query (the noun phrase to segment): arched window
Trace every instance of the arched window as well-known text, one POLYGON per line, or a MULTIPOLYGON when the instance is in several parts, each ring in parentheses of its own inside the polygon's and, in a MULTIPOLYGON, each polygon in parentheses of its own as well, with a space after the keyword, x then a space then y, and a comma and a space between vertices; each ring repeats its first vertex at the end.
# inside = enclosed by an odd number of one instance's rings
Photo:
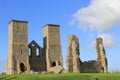
POLYGON ((36 56, 40 56, 39 52, 39 48, 36 48, 36 56))
POLYGON ((19 48, 19 52, 22 56, 22 46, 20 46, 19 48))
POLYGON ((52 67, 56 66, 56 62, 52 62, 52 67))
POLYGON ((22 50, 20 48, 20 53, 22 56, 22 50))
POLYGON ((31 48, 29 48, 29 56, 31 56, 31 48))
POLYGON ((33 43, 32 46, 35 46, 33 43))

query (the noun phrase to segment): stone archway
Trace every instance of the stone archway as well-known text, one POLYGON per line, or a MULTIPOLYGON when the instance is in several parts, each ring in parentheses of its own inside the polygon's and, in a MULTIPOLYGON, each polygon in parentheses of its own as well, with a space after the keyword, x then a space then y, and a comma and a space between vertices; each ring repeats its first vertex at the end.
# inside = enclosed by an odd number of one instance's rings
POLYGON ((52 62, 52 67, 56 66, 56 62, 52 62))
POLYGON ((25 72, 25 65, 22 63, 20 63, 20 69, 22 73, 25 72))

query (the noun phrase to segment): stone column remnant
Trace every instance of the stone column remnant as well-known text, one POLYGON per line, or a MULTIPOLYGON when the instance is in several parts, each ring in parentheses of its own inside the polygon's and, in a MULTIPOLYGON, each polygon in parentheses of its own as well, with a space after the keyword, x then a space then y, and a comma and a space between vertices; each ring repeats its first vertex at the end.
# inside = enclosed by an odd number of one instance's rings
POLYGON ((79 42, 78 38, 74 35, 68 35, 68 47, 67 51, 66 64, 66 72, 80 72, 80 64, 79 51, 79 42))
POLYGON ((98 38, 96 39, 96 43, 97 57, 97 61, 100 62, 101 66, 101 72, 107 73, 108 72, 107 67, 107 60, 104 46, 103 45, 103 39, 102 38, 98 38))

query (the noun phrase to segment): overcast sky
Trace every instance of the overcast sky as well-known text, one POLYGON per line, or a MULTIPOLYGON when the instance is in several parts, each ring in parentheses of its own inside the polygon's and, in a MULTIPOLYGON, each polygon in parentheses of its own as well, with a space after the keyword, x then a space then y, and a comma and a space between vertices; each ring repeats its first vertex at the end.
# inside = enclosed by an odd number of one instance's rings
POLYGON ((102 37, 106 51, 106 55, 108 60, 108 65, 109 71, 118 70, 120 70, 120 63, 118 62, 120 59, 120 51, 119 53, 120 45, 120 37, 119 39, 120 31, 120 0, 0 0, 0 32, 1 36, 0 40, 1 44, 0 49, 0 72, 5 72, 6 70, 6 65, 8 50, 8 23, 11 19, 20 20, 24 20, 29 22, 28 25, 28 37, 28 43, 29 43, 33 40, 35 40, 42 48, 43 44, 43 34, 42 27, 47 24, 59 24, 60 26, 60 32, 61 40, 62 50, 64 65, 65 67, 65 62, 67 50, 67 45, 68 45, 67 41, 67 37, 69 34, 73 34, 77 36, 79 38, 80 50, 80 57, 82 61, 95 60, 96 58, 95 39, 98 37, 102 37))

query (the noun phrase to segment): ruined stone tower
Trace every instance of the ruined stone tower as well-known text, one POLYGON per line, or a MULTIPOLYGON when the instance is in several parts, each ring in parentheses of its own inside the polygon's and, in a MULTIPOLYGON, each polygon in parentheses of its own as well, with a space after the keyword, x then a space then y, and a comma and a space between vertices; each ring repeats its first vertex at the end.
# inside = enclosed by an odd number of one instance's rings
POLYGON ((97 38, 96 40, 96 44, 97 56, 97 60, 101 65, 101 72, 107 73, 108 72, 107 69, 107 60, 105 50, 103 44, 102 40, 103 42, 102 38, 97 38))
POLYGON ((28 70, 29 70, 29 66, 28 53, 28 23, 27 21, 11 20, 9 23, 9 28, 8 32, 9 30, 9 34, 8 49, 8 53, 7 68, 7 74, 16 74, 24 72, 28 70))
POLYGON ((78 38, 74 35, 69 35, 68 38, 68 47, 66 61, 66 72, 80 72, 80 64, 79 51, 79 42, 78 38))
MULTIPOLYGON (((7 74, 11 74, 28 73, 32 71, 35 72, 40 72, 45 71, 58 73, 62 72, 63 68, 63 62, 61 50, 60 35, 60 25, 48 24, 43 27, 43 48, 35 41, 34 40, 32 41, 28 44, 28 23, 27 21, 15 20, 11 20, 8 25, 9 31, 8 51, 7 68, 7 74)), ((105 73, 108 72, 107 69, 107 60, 105 50, 102 41, 103 41, 102 38, 97 38, 96 41, 97 56, 97 60, 91 60, 82 62, 80 59, 79 46, 79 42, 78 38, 74 35, 69 35, 68 38, 68 51, 66 61, 66 71, 69 72, 90 72, 88 73, 93 72, 101 72, 105 73)))
POLYGON ((44 47, 46 54, 46 59, 47 67, 47 71, 53 71, 58 70, 58 66, 59 66, 63 67, 63 63, 61 50, 60 35, 60 29, 59 25, 49 24, 48 24, 44 26, 43 29, 43 33, 44 47))
POLYGON ((88 73, 92 73, 90 72, 94 73, 92 72, 99 73, 104 73, 108 72, 107 69, 107 60, 105 50, 102 42, 102 38, 97 38, 96 41, 97 58, 97 60, 91 60, 82 62, 79 57, 79 42, 76 36, 74 35, 69 35, 68 38, 68 47, 66 61, 66 72, 75 72, 88 73))

